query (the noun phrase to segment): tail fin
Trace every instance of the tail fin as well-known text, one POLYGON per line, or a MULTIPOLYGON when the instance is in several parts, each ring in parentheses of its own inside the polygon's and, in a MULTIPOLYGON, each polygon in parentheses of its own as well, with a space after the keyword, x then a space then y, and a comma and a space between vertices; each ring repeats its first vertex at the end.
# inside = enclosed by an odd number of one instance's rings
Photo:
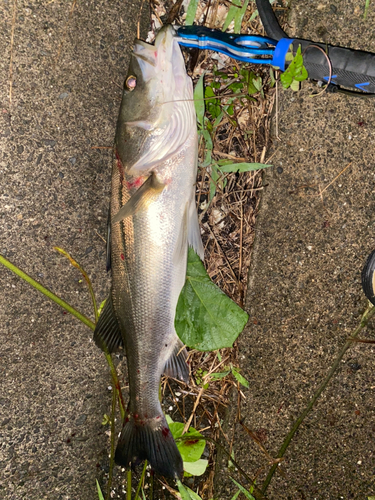
POLYGON ((182 478, 183 472, 183 464, 181 456, 167 423, 163 413, 154 418, 144 418, 140 415, 135 415, 129 414, 125 420, 115 455, 115 462, 119 465, 126 467, 137 465, 142 461, 147 459, 154 471, 161 475, 174 478, 182 478))

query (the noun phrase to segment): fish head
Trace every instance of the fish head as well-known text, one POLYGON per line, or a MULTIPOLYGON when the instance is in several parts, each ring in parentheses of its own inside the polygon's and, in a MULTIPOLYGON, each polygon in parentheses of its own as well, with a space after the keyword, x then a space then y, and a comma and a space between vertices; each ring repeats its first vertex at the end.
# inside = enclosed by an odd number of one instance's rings
POLYGON ((174 30, 172 26, 165 26, 158 34, 153 45, 140 40, 136 40, 125 83, 116 134, 116 145, 117 153, 126 172, 131 175, 145 175, 158 165, 178 152, 186 141, 192 129, 196 130, 196 121, 193 100, 192 83, 186 72, 184 60, 174 30))

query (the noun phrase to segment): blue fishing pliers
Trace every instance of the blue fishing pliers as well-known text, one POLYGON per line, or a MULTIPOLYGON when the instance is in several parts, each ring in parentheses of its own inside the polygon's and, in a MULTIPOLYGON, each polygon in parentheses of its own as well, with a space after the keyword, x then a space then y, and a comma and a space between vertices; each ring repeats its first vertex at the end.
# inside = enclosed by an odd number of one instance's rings
POLYGON ((202 26, 193 25, 191 26, 183 26, 176 29, 178 42, 182 46, 216 51, 228 55, 234 59, 250 63, 261 64, 268 64, 280 68, 283 72, 285 68, 285 56, 292 41, 291 39, 277 41, 268 37, 253 35, 248 35, 229 33, 224 33, 218 30, 212 29, 202 26))

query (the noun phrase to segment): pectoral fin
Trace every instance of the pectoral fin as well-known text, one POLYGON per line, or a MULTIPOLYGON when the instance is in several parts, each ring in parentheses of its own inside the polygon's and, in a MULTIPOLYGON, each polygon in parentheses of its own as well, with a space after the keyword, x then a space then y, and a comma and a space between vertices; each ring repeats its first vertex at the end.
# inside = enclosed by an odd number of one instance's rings
POLYGON ((194 249, 203 262, 204 256, 204 249, 201 237, 197 211, 196 207, 195 196, 195 192, 191 199, 189 207, 188 224, 188 242, 190 246, 194 249))
POLYGON ((153 171, 149 177, 112 219, 112 224, 120 221, 127 217, 131 216, 140 211, 147 209, 150 203, 156 200, 164 189, 165 184, 159 181, 155 173, 153 171))

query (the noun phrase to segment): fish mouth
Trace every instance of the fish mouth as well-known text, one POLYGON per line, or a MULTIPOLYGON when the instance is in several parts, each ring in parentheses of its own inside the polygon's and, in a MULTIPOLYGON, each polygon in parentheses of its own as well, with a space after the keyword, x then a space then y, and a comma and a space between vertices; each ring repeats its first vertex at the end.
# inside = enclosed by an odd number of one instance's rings
POLYGON ((174 46, 173 40, 176 35, 176 30, 171 26, 169 25, 162 28, 157 35, 154 44, 150 44, 140 39, 136 39, 134 48, 133 55, 137 60, 143 72, 145 69, 145 63, 155 68, 163 63, 163 60, 168 60, 171 55, 173 44, 174 46))

